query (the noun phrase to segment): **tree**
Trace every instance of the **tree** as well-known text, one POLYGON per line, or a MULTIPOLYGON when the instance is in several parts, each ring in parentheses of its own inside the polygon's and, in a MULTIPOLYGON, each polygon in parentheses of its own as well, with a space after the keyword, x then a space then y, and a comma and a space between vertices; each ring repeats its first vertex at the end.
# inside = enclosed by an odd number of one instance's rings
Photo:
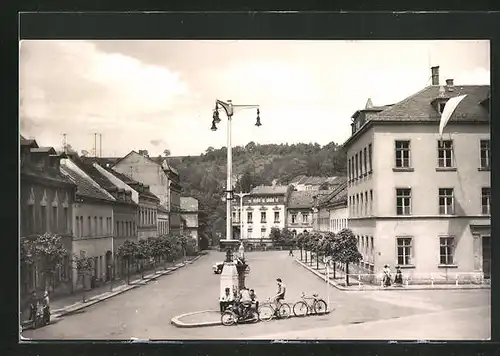
POLYGON ((169 157, 171 155, 171 151, 169 149, 165 149, 163 152, 165 157, 169 157))
POLYGON ((353 233, 350 229, 342 229, 336 236, 335 242, 333 245, 333 249, 332 253, 334 260, 345 264, 346 268, 346 286, 350 285, 349 284, 349 263, 356 263, 360 261, 362 257, 360 253, 357 248, 357 242, 356 238, 353 233))
POLYGON ((143 280, 144 276, 144 272, 145 260, 149 259, 151 256, 151 251, 150 246, 147 239, 140 239, 137 244, 136 246, 135 255, 135 259, 139 261, 141 274, 141 277, 143 280))
POLYGON ((280 231, 280 229, 275 227, 272 227, 270 233, 270 239, 272 240, 273 246, 277 246, 281 244, 282 239, 280 231))
POLYGON ((68 256, 68 252, 62 243, 62 237, 56 234, 47 232, 42 235, 38 235, 33 239, 27 238, 23 240, 21 247, 21 261, 27 265, 33 265, 40 268, 43 280, 43 285, 46 291, 51 286, 53 286, 53 277, 57 269, 63 265, 64 258, 68 256))
POLYGON ((283 228, 281 231, 281 242, 284 246, 291 247, 293 246, 294 241, 294 237, 292 231, 291 231, 287 228, 283 228))
POLYGON ((126 261, 127 269, 127 284, 130 284, 130 266, 133 260, 136 253, 137 247, 137 242, 136 242, 132 240, 125 240, 124 244, 119 247, 117 253, 117 255, 121 257, 122 261, 126 261))
POLYGON ((92 267, 92 259, 87 257, 83 253, 79 255, 73 255, 73 262, 77 272, 77 284, 80 280, 82 281, 83 291, 82 298, 82 302, 85 302, 86 299, 85 276, 91 276, 93 268, 92 267))

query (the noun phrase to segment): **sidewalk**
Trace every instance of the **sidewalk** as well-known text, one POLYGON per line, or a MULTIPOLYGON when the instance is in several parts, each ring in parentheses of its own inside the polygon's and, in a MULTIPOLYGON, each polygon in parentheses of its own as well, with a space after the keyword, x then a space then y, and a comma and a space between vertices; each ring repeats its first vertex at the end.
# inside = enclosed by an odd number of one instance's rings
POLYGON ((296 340, 421 340, 491 340, 491 307, 478 307, 466 309, 458 309, 449 311, 409 316, 405 317, 381 320, 357 324, 341 325, 288 332, 247 337, 247 339, 296 340))
MULTIPOLYGON (((406 286, 406 285, 398 287, 390 286, 392 287, 383 287, 379 285, 368 284, 364 282, 359 281, 350 274, 350 285, 345 287, 345 272, 336 270, 336 279, 333 278, 333 272, 330 273, 329 284, 342 291, 387 291, 418 290, 453 290, 476 289, 489 289, 492 287, 488 284, 464 284, 460 285, 450 284, 441 284, 432 286, 427 284, 414 284, 406 286)), ((316 261, 313 262, 313 266, 310 266, 296 257, 294 261, 321 279, 326 280, 326 270, 325 265, 321 262, 319 262, 319 269, 315 269, 316 261)))
MULTIPOLYGON (((51 317, 52 319, 64 316, 95 304, 101 301, 108 299, 132 289, 139 287, 164 275, 169 274, 176 270, 194 262, 203 256, 199 255, 186 260, 186 263, 178 263, 173 266, 169 267, 165 270, 149 271, 144 273, 144 278, 141 278, 140 274, 132 276, 129 285, 126 284, 126 280, 114 281, 113 284, 113 290, 110 292, 110 285, 108 284, 95 288, 85 293, 85 302, 82 302, 83 292, 64 297, 51 302, 51 317)), ((23 329, 29 328, 31 323, 32 322, 27 321, 22 322, 23 329)))

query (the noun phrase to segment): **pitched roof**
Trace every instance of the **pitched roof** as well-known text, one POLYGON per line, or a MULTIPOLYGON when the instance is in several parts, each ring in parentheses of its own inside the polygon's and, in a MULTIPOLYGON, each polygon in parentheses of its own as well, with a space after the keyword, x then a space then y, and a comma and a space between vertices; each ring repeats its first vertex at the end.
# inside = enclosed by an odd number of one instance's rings
POLYGON ((278 185, 274 185, 276 186, 258 186, 252 189, 253 190, 249 193, 252 195, 281 195, 286 194, 287 190, 288 190, 288 186, 278 185))
POLYGON ((198 200, 192 197, 180 197, 180 206, 182 211, 189 211, 194 212, 198 211, 198 200))
POLYGON ((338 186, 329 194, 325 196, 321 199, 318 199, 317 205, 320 206, 328 206, 343 202, 347 197, 347 180, 344 180, 344 182, 338 186))
POLYGON ((314 201, 314 197, 317 193, 317 191, 292 191, 288 202, 288 208, 312 208, 313 206, 314 201))
POLYGON ((37 148, 39 147, 36 141, 37 140, 31 139, 26 139, 24 136, 20 135, 20 145, 23 146, 28 146, 31 148, 37 148))
POLYGON ((378 113, 373 119, 376 121, 392 120, 403 121, 414 121, 418 120, 433 121, 439 122, 441 116, 437 110, 432 106, 432 102, 436 99, 441 97, 447 99, 465 94, 467 95, 459 104, 452 115, 450 121, 472 121, 489 122, 489 114, 488 109, 479 104, 489 96, 490 85, 455 85, 452 92, 447 90, 442 92, 442 86, 433 85, 427 87, 420 91, 378 113))
POLYGON ((141 156, 153 163, 154 163, 163 167, 162 164, 164 161, 167 168, 166 169, 171 171, 177 175, 178 175, 178 171, 170 165, 165 157, 151 157, 143 155, 134 150, 133 150, 123 157, 116 160, 112 165, 112 166, 116 165, 122 160, 129 156, 129 155, 134 154, 141 156))
POLYGON ((311 176, 302 175, 295 177, 291 182, 291 184, 297 185, 301 184, 308 185, 321 185, 325 183, 332 184, 337 184, 336 180, 340 178, 335 176, 333 177, 321 177, 311 176))
POLYGON ((30 149, 30 152, 35 153, 43 153, 56 154, 56 152, 54 148, 52 147, 35 147, 30 149))
POLYGON ((139 195, 147 196, 147 197, 155 199, 160 200, 157 196, 150 191, 144 191, 142 192, 138 191, 138 187, 138 186, 143 185, 143 184, 137 181, 122 173, 118 172, 113 169, 109 167, 103 167, 104 169, 112 174, 123 182, 128 185, 139 193, 139 195))
POLYGON ((72 163, 69 159, 65 163, 60 166, 61 173, 67 176, 73 183, 77 185, 77 194, 83 196, 110 202, 115 201, 110 195, 103 192, 96 182, 87 178, 78 171, 79 170, 77 166, 72 164, 72 163))

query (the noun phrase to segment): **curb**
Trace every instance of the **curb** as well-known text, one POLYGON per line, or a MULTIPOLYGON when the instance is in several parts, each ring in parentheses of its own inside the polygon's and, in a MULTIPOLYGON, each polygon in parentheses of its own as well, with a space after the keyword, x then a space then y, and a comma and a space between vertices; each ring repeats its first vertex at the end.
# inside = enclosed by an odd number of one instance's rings
POLYGON ((66 308, 59 309, 52 312, 52 317, 58 318, 63 316, 80 310, 95 304, 102 301, 106 300, 130 290, 147 284, 148 282, 153 281, 162 276, 167 275, 179 269, 180 268, 185 267, 187 263, 191 264, 200 258, 202 256, 197 256, 189 261, 183 264, 174 266, 166 270, 158 271, 153 275, 146 278, 137 280, 131 284, 120 290, 112 292, 106 295, 102 296, 102 295, 94 297, 95 299, 91 299, 87 302, 83 304, 77 306, 75 305, 82 302, 76 303, 70 306, 66 308), (73 305, 76 307, 72 308, 73 305))
POLYGON ((177 316, 171 319, 171 324, 175 325, 177 327, 182 328, 186 328, 205 327, 222 325, 221 321, 206 322, 192 323, 184 323, 179 320, 180 319, 188 316, 205 313, 210 312, 219 312, 216 310, 203 310, 205 311, 200 311, 187 313, 177 316))
MULTIPOLYGON (((437 286, 430 288, 417 287, 407 288, 403 287, 399 288, 386 288, 371 286, 367 286, 370 288, 358 288, 354 286, 350 287, 341 286, 334 281, 329 280, 328 283, 339 290, 344 291, 358 292, 377 291, 404 291, 427 290, 470 290, 487 289, 491 289, 491 285, 482 285, 467 287, 461 286, 458 287, 451 285, 447 287, 437 286)), ((325 275, 308 266, 303 262, 296 259, 294 261, 323 280, 325 280, 325 275)))

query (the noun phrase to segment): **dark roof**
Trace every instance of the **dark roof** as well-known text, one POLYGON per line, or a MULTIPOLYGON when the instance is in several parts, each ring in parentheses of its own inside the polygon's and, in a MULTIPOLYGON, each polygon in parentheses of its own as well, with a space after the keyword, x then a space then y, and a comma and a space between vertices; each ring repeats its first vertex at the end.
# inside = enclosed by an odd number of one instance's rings
POLYGON ((278 185, 274 185, 276 186, 258 186, 252 189, 251 194, 252 195, 281 195, 286 194, 287 190, 288 190, 288 186, 278 185))
POLYGON ((73 183, 77 185, 77 194, 82 196, 111 202, 115 200, 110 197, 90 182, 90 181, 83 177, 76 171, 67 165, 61 165, 60 169, 62 173, 66 175, 73 183))
POLYGON ((116 189, 116 186, 105 176, 94 167, 93 164, 96 160, 93 158, 73 156, 72 155, 71 159, 75 165, 87 174, 96 182, 103 188, 108 191, 116 189))
POLYGON ((368 120, 344 143, 344 147, 348 146, 354 139, 370 125, 377 122, 390 122, 403 123, 420 122, 436 123, 436 132, 441 115, 433 104, 436 100, 443 99, 447 99, 465 94, 467 95, 459 104, 451 116, 450 122, 467 122, 488 123, 490 119, 489 111, 486 105, 480 104, 490 96, 490 85, 455 85, 452 92, 444 86, 431 85, 397 103, 387 107, 383 110, 377 113, 371 113, 368 120))
POLYGON ((180 197, 180 203, 181 211, 189 211, 194 212, 198 211, 198 200, 192 197, 180 197))
POLYGON ((38 169, 28 163, 24 163, 21 168, 21 177, 25 176, 23 175, 41 178, 43 179, 60 183, 70 184, 74 185, 74 183, 59 171, 55 169, 38 169))
POLYGON ((30 152, 35 153, 44 153, 55 154, 57 153, 53 147, 35 147, 30 149, 30 152))
POLYGON ((314 197, 317 193, 317 191, 292 191, 290 195, 290 196, 288 204, 288 208, 312 208, 313 206, 314 201, 314 197))
POLYGON ((39 147, 36 141, 37 140, 31 139, 27 139, 21 135, 20 136, 20 145, 23 146, 28 146, 31 148, 37 148, 39 147))
POLYGON ((329 206, 337 204, 343 202, 345 198, 346 200, 347 194, 347 180, 343 180, 345 181, 341 184, 329 194, 323 197, 317 201, 317 206, 329 206))
POLYGON ((94 158, 97 163, 104 168, 110 167, 114 165, 120 158, 116 157, 98 157, 94 158))

